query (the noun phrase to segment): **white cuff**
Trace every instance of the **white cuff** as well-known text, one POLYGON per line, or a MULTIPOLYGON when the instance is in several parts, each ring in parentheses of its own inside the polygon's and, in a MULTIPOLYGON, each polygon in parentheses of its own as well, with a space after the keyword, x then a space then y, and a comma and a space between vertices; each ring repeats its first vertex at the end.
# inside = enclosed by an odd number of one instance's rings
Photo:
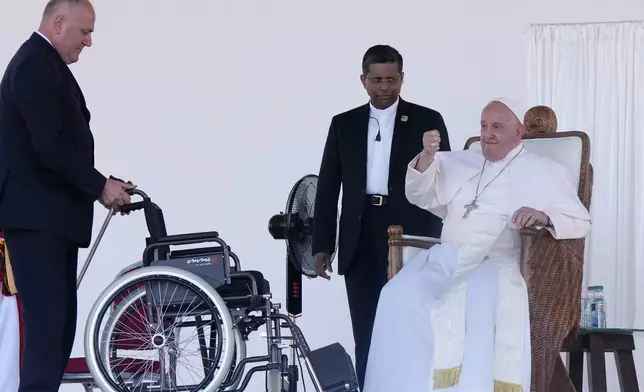
POLYGON ((432 177, 438 170, 439 165, 438 161, 439 159, 438 154, 435 155, 433 160, 429 167, 422 173, 418 171, 415 167, 418 161, 422 154, 422 152, 412 159, 412 160, 408 165, 408 174, 416 177, 414 178, 432 177))

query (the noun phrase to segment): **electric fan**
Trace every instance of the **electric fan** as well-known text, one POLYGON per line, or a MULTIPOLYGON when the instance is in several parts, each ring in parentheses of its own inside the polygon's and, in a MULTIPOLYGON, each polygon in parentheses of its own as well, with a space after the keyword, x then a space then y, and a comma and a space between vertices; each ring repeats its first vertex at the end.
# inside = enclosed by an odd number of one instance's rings
MULTIPOLYGON (((288 314, 294 319, 300 316, 302 312, 302 275, 312 278, 317 276, 313 260, 312 247, 313 214, 317 189, 318 176, 309 174, 298 180, 290 191, 286 205, 285 212, 272 216, 269 221, 268 230, 274 239, 285 240, 287 255, 287 302, 286 306, 288 314)), ((335 248, 331 256, 332 261, 335 254, 335 248)))
MULTIPOLYGON (((287 255, 287 311, 293 323, 302 313, 302 275, 312 278, 316 276, 312 250, 313 222, 313 215, 317 190, 318 176, 310 174, 303 177, 296 182, 289 194, 285 212, 270 217, 268 228, 270 233, 274 239, 285 240, 287 255)), ((311 363, 325 391, 358 391, 358 383, 353 364, 350 357, 339 343, 335 343, 310 352, 311 363)), ((296 372, 295 362, 298 357, 294 346, 291 352, 289 369, 291 373, 296 372)), ((336 217, 336 245, 338 242, 338 221, 336 217)), ((332 262, 336 252, 334 248, 330 254, 332 262)))

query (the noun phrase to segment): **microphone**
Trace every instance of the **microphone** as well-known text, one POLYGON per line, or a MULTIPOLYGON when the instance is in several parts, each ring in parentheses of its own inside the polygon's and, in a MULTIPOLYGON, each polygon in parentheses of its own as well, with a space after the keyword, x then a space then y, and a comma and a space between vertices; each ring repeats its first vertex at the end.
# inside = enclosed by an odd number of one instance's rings
POLYGON ((370 116, 370 119, 372 119, 376 121, 378 132, 377 130, 377 134, 374 140, 377 142, 380 142, 381 140, 380 124, 378 119, 370 116))

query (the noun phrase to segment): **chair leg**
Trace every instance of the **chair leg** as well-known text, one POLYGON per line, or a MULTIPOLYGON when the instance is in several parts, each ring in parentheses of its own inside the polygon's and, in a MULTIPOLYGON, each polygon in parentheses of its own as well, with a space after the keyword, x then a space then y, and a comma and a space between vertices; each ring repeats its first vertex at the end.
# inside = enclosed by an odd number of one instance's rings
POLYGON ((583 377, 584 365, 583 361, 584 357, 584 351, 572 351, 568 353, 568 373, 574 387, 577 392, 583 392, 583 377))
POLYGON ((568 373, 561 357, 556 360, 555 364, 550 382, 549 388, 549 392, 580 392, 575 387, 568 373))
POLYGON ((619 350, 615 352, 615 357, 616 365, 620 386, 622 392, 639 392, 639 389, 633 355, 632 351, 628 350, 619 350))
POLYGON ((607 392, 606 368, 604 347, 602 337, 597 334, 589 334, 589 351, 588 360, 589 386, 590 392, 607 392))

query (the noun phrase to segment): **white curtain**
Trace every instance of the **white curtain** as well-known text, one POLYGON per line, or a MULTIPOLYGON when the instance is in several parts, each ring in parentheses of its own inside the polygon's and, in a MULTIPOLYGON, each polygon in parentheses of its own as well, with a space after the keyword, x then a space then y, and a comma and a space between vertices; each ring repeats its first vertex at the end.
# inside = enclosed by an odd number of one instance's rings
MULTIPOLYGON (((530 105, 548 105, 556 112, 560 130, 580 130, 589 134, 595 176, 591 211, 593 219, 593 229, 587 241, 584 276, 586 285, 603 285, 607 301, 607 327, 644 328, 644 21, 633 22, 560 25, 532 25, 526 36, 528 95, 530 105)), ((637 339, 636 366, 639 371, 640 380, 644 380, 644 339, 637 339)), ((609 383, 609 390, 618 390, 614 381, 609 383)))

